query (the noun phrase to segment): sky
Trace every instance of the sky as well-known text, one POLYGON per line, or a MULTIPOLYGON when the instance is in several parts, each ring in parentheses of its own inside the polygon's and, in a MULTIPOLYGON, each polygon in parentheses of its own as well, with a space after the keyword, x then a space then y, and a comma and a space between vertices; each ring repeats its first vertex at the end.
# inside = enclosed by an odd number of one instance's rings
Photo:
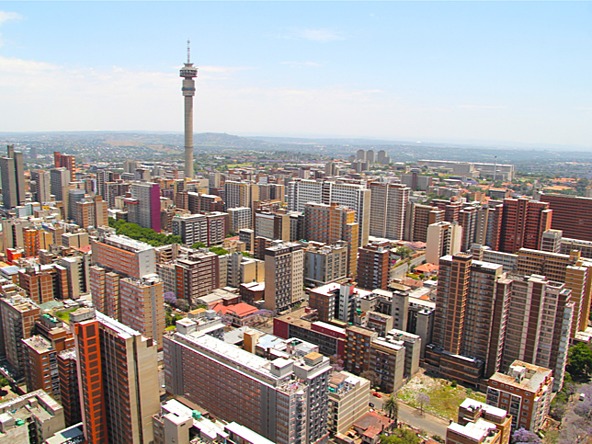
POLYGON ((0 132, 31 131, 129 130, 183 132, 183 103, 179 70, 187 56, 187 39, 191 39, 191 60, 200 68, 196 84, 195 132, 222 132, 244 136, 255 135, 303 137, 352 137, 414 141, 525 144, 540 147, 555 145, 592 149, 592 2, 334 2, 222 2, 105 2, 5 2, 0 3, 0 132))

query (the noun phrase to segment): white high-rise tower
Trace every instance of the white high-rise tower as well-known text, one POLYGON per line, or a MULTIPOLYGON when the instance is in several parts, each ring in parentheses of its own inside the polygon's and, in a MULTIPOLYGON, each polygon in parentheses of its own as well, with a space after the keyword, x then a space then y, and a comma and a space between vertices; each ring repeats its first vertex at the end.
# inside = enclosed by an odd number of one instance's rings
POLYGON ((193 140, 193 98, 195 94, 195 81, 193 80, 197 75, 198 70, 190 61, 190 45, 188 40, 187 53, 187 61, 184 66, 180 71, 180 76, 183 77, 182 88, 182 93, 184 97, 184 138, 185 160, 185 177, 190 179, 193 178, 193 151, 194 147, 193 140))

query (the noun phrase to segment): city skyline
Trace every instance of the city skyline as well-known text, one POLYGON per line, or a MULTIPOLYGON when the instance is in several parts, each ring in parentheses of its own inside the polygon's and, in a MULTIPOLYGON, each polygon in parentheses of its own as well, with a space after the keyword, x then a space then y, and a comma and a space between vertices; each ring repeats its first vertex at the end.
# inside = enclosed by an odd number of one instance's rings
POLYGON ((592 66, 589 54, 592 38, 586 27, 592 14, 592 5, 587 3, 311 2, 200 2, 28 3, 6 2, 0 10, 0 114, 3 131, 42 131, 127 130, 183 132, 183 108, 180 102, 178 72, 186 55, 186 39, 192 40, 192 60, 200 70, 195 101, 195 132, 224 132, 245 135, 274 135, 308 137, 353 137, 431 141, 498 142, 591 147, 592 96, 586 75, 592 66))

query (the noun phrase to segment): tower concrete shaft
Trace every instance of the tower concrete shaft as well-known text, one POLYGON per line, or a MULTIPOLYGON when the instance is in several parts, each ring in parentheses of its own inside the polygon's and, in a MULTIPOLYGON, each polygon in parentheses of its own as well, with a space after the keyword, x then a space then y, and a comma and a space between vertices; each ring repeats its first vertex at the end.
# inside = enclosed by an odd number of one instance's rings
POLYGON ((197 75, 198 69, 190 61, 190 50, 188 41, 187 60, 180 72, 180 76, 184 79, 182 83, 182 93, 184 97, 184 139, 185 161, 185 177, 190 179, 193 178, 193 152, 194 148, 193 135, 193 98, 195 94, 195 81, 193 80, 197 75))

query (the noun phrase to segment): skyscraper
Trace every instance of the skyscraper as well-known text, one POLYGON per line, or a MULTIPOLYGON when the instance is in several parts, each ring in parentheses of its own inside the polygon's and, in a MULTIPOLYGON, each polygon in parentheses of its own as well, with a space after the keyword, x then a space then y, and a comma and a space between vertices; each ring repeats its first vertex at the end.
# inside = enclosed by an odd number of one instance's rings
POLYGON ((78 359, 77 364, 85 438, 87 443, 149 443, 153 441, 152 415, 158 413, 159 401, 157 359, 157 350, 153 341, 144 337, 138 332, 92 309, 83 308, 71 313, 70 319, 74 334, 78 359))
POLYGON ((25 188, 24 171, 23 156, 22 152, 14 151, 14 145, 8 145, 7 150, 7 156, 0 158, 0 171, 2 188, 3 204, 5 208, 13 208, 24 203, 25 199, 25 188))
POLYGON ((184 97, 184 132, 185 140, 184 144, 185 156, 185 177, 191 179, 193 176, 193 151, 194 147, 193 142, 193 98, 195 94, 195 83, 194 78, 197 77, 197 68, 190 61, 190 49, 188 40, 187 55, 187 60, 180 72, 180 76, 183 77, 182 88, 182 93, 184 97))
POLYGON ((157 183, 147 182, 135 182, 131 184, 131 193, 133 198, 125 200, 128 206, 128 218, 129 222, 135 223, 145 228, 150 228, 158 232, 161 232, 161 226, 160 187, 157 183))
POLYGON ((503 252, 511 253, 515 253, 522 247, 536 250, 540 249, 543 233, 551 228, 552 212, 549 208, 549 204, 545 202, 541 202, 524 198, 515 199, 507 198, 503 202, 502 225, 499 249, 503 252))
POLYGON ((277 242, 265 250, 265 283, 266 281, 264 300, 265 298, 265 308, 279 311, 284 310, 301 301, 304 300, 304 252, 300 243, 285 243, 277 242))
POLYGON ((382 183, 377 182, 368 184, 371 192, 371 197, 369 223, 369 234, 373 236, 397 240, 403 239, 405 220, 405 213, 409 199, 410 189, 404 185, 398 184, 382 183))

